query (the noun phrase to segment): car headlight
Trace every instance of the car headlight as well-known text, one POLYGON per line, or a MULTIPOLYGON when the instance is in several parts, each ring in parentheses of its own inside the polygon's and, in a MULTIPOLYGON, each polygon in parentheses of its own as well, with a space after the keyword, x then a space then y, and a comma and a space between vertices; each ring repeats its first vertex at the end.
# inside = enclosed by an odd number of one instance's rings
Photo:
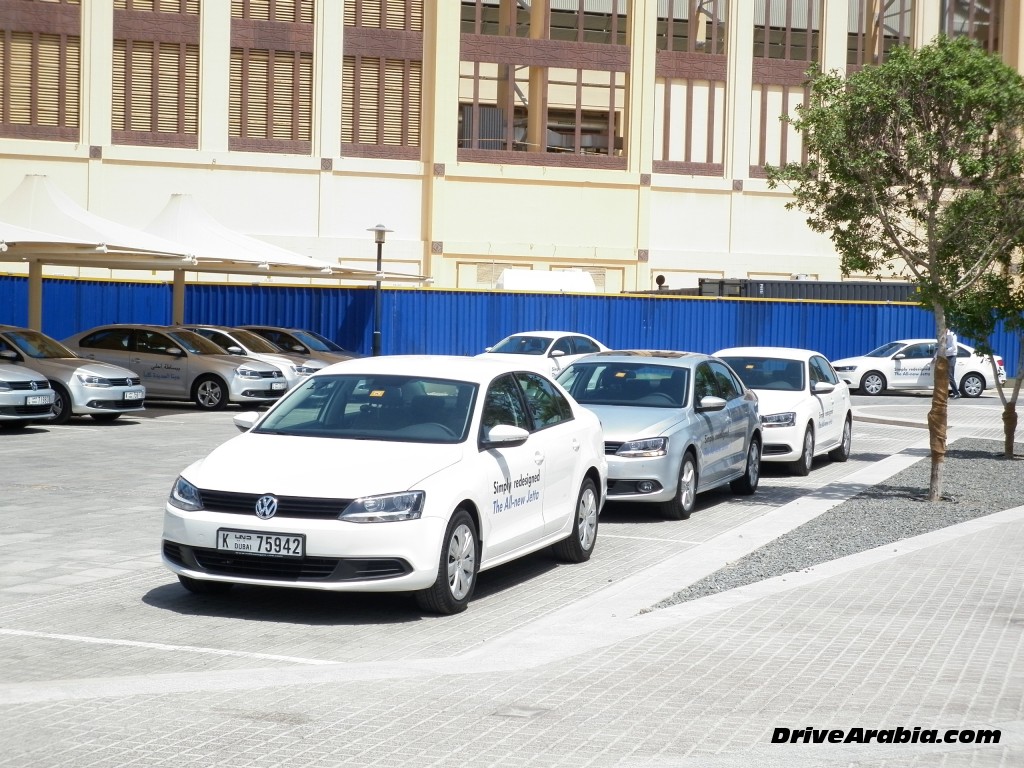
POLYGON ((837 372, 852 372, 856 370, 857 366, 853 365, 849 365, 845 366, 834 366, 834 370, 837 372))
POLYGON ((10 391, 14 389, 10 384, 6 382, 0 381, 0 391, 10 391))
POLYGON ((303 365, 292 365, 292 370, 298 375, 303 376, 310 375, 318 369, 303 365))
POLYGON ((761 415, 760 419, 763 426, 768 428, 773 427, 790 427, 794 425, 796 416, 795 412, 786 412, 782 413, 778 413, 765 415, 761 415))
POLYGON ((87 387, 108 387, 112 386, 110 381, 103 377, 90 374, 77 373, 76 376, 81 383, 83 385, 87 387))
POLYGON ((668 443, 668 437, 657 437, 630 441, 625 442, 616 452, 616 456, 627 457, 655 457, 667 455, 668 443))
POLYGON ((341 515, 339 519, 357 523, 375 523, 419 519, 421 516, 426 494, 422 491, 408 491, 408 492, 370 496, 355 499, 341 515))
POLYGON ((193 485, 180 476, 179 476, 172 487, 168 500, 170 505, 183 510, 190 511, 197 511, 203 509, 203 504, 200 491, 193 485))
POLYGON ((236 375, 244 379, 260 379, 261 377, 260 373, 254 369, 242 366, 236 369, 236 375))

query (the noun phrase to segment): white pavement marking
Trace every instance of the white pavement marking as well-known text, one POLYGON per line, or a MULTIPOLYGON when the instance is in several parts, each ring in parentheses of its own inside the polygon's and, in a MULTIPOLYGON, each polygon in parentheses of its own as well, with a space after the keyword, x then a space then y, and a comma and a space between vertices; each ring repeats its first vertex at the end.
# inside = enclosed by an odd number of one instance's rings
POLYGON ((287 662, 310 665, 320 665, 333 664, 337 662, 288 656, 188 646, 85 636, 6 629, 0 628, 0 635, 30 637, 40 639, 58 640, 89 644, 123 646, 177 652, 183 652, 287 662))

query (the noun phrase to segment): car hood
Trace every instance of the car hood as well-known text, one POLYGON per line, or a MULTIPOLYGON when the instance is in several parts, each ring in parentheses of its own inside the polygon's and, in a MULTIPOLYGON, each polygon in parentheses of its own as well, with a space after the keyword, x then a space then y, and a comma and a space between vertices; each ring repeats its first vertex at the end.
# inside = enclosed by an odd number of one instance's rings
POLYGON ((631 406, 583 405, 598 416, 602 424, 605 440, 615 442, 663 435, 671 431, 680 423, 686 420, 684 410, 676 408, 658 408, 631 406))
POLYGON ((50 377, 66 380, 77 372, 81 372, 106 378, 120 379, 125 378, 138 378, 138 374, 122 367, 107 363, 80 358, 32 358, 26 360, 25 365, 29 367, 44 373, 50 377))
POLYGON ((187 480, 202 489, 244 493, 272 493, 276 495, 335 498, 357 498, 361 496, 414 489, 427 478, 459 462, 464 452, 464 445, 408 443, 259 434, 248 432, 228 441, 181 473, 187 480))
POLYGON ((758 399, 760 415, 765 415, 784 412, 795 411, 799 403, 809 395, 803 392, 784 392, 776 390, 754 389, 758 399))
MULTIPOLYGON (((882 365, 889 361, 888 358, 869 358, 861 356, 862 357, 855 357, 845 358, 838 360, 830 361, 834 368, 841 366, 862 366, 870 364, 872 361, 877 365, 882 365)), ((760 395, 760 391, 757 393, 760 395)))

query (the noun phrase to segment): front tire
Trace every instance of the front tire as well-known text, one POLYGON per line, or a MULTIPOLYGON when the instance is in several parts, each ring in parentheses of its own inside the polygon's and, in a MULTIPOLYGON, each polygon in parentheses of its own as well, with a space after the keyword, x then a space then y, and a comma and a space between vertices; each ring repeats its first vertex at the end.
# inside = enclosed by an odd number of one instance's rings
POLYGON ((61 384, 54 381, 50 381, 51 388, 54 390, 55 395, 52 409, 53 417, 47 422, 51 424, 66 424, 70 419, 72 415, 72 402, 68 390, 61 384))
POLYGON ((466 609, 475 589, 478 571, 479 547, 476 526, 469 513, 460 508, 453 515, 447 526, 440 553, 437 577, 432 586, 416 593, 416 601, 421 610, 444 615, 459 613, 466 609))
POLYGON ((833 462, 843 462, 847 461, 850 455, 852 446, 852 418, 849 414, 845 421, 840 445, 836 448, 831 450, 828 455, 833 462))
POLYGON ((180 583, 186 590, 194 594, 222 594, 230 590, 233 585, 228 582, 200 580, 179 574, 178 577, 180 583))
POLYGON ((881 394, 885 391, 887 384, 885 377, 878 371, 870 371, 864 375, 861 381, 860 390, 865 394, 871 396, 876 396, 881 394))
POLYGON ((684 520, 689 518, 695 506, 698 475, 695 459, 691 452, 687 452, 682 460, 675 495, 672 499, 661 504, 660 509, 662 516, 669 520, 684 520))
POLYGON ((979 374, 973 373, 969 373, 963 377, 960 383, 960 391, 965 397, 972 398, 978 398, 983 394, 985 387, 985 381, 979 374))
POLYGON ((759 437, 753 436, 748 451, 744 475, 740 478, 731 482, 730 487, 733 492, 744 495, 751 495, 755 493, 759 483, 761 451, 759 437))
POLYGON ((227 392, 225 384, 217 377, 208 375, 197 379, 193 389, 193 399, 201 410, 215 411, 224 409, 227 404, 227 392))
POLYGON ((558 559, 568 563, 581 563, 589 560, 595 547, 598 528, 599 506, 596 486, 590 478, 586 478, 581 485, 576 507, 574 524, 570 536, 553 545, 553 552, 558 559))
POLYGON ((790 463, 790 469, 791 473, 797 476, 807 476, 810 472, 813 463, 815 440, 812 427, 808 425, 805 431, 802 443, 802 450, 800 458, 790 463))

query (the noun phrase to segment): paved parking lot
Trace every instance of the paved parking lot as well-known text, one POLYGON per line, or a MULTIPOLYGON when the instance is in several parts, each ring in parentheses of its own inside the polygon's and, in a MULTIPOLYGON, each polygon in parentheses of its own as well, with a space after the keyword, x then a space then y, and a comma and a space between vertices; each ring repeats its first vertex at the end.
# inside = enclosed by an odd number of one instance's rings
MULTIPOLYGON (((605 511, 593 560, 579 567, 559 564, 543 553, 484 574, 468 612, 450 618, 421 616, 408 596, 325 594, 238 587, 226 596, 191 596, 160 563, 158 555, 163 501, 177 471, 235 433, 230 412, 202 413, 183 406, 155 406, 139 417, 104 425, 85 420, 0 435, 4 531, 0 539, 0 736, 0 766, 246 765, 497 766, 818 765, 824 760, 861 765, 1008 765, 1024 763, 1024 665, 1020 607, 1024 514, 1010 512, 943 532, 886 560, 859 555, 796 580, 766 582, 751 593, 722 595, 647 614, 643 609, 814 511, 814 504, 834 503, 923 455, 927 432, 913 427, 857 421, 851 462, 818 464, 808 478, 796 478, 767 466, 756 496, 704 495, 690 521, 666 522, 640 507, 605 511), (901 745, 770 745, 773 728, 989 727, 1003 725, 1001 745, 984 747, 901 745)), ((904 416, 920 402, 871 397, 863 411, 895 405, 904 416)))

